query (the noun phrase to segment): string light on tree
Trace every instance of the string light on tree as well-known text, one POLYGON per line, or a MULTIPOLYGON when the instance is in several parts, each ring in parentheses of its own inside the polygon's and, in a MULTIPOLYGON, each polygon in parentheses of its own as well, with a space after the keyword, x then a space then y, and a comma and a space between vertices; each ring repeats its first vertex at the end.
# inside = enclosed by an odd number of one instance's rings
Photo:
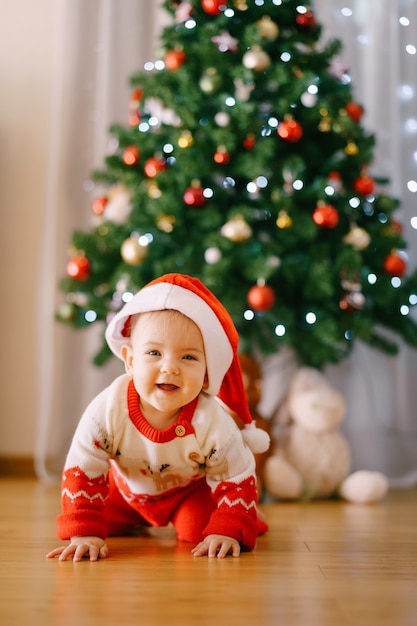
MULTIPOLYGON (((168 0, 162 4, 173 19, 162 29, 158 56, 131 77, 131 92, 126 105, 128 120, 111 127, 112 138, 102 169, 92 174, 90 190, 96 198, 89 213, 91 229, 74 231, 70 255, 75 268, 61 280, 66 302, 74 307, 63 315, 76 327, 107 319, 149 279, 175 270, 196 276, 208 285, 231 313, 241 337, 242 349, 259 354, 274 352, 284 339, 301 363, 319 368, 345 357, 356 339, 384 349, 378 330, 387 327, 417 347, 417 331, 408 312, 417 304, 417 270, 407 272, 406 241, 410 228, 398 229, 398 201, 383 190, 388 185, 373 158, 374 136, 363 124, 365 108, 357 99, 340 42, 331 37, 321 40, 323 31, 309 5, 294 0, 168 0), (148 233, 154 241, 142 239, 137 233, 148 233), (88 259, 86 267, 76 257, 88 259)), ((409 172, 404 194, 416 194, 415 175, 409 172)), ((110 356, 104 341, 96 361, 102 363, 110 356)), ((411 134, 414 122, 411 118, 401 129, 411 134)), ((402 96, 415 97, 408 85, 401 90, 402 96)), ((417 229, 417 215, 410 226, 417 229)))

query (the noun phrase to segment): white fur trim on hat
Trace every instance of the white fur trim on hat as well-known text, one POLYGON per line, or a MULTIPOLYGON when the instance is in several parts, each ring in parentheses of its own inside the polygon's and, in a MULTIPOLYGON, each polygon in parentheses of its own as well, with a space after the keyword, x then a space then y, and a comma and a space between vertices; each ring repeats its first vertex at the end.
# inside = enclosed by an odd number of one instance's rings
POLYGON ((192 320, 199 328, 203 338, 209 384, 205 392, 214 396, 218 394, 223 379, 233 360, 233 351, 228 336, 213 309, 201 298, 190 290, 174 284, 162 282, 145 287, 136 294, 110 322, 106 330, 105 337, 110 348, 117 357, 121 358, 121 348, 130 342, 130 338, 122 335, 123 331, 130 316, 140 313, 173 309, 180 312, 192 320))

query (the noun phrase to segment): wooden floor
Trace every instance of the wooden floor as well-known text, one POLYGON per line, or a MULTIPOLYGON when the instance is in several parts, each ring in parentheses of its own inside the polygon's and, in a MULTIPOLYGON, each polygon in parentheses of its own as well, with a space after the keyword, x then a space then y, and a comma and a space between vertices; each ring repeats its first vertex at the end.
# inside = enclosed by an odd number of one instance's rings
POLYGON ((109 541, 111 552, 109 559, 91 563, 87 560, 77 563, 46 559, 46 553, 58 545, 55 535, 55 516, 59 509, 59 486, 47 486, 32 480, 0 479, 0 626, 105 626, 109 625, 176 626, 417 626, 417 490, 391 491, 383 502, 368 506, 354 505, 332 501, 313 503, 276 503, 262 506, 270 525, 270 533, 258 539, 257 549, 238 558, 214 559, 191 557, 189 544, 177 544, 170 530, 164 529, 153 537, 114 538, 109 541))

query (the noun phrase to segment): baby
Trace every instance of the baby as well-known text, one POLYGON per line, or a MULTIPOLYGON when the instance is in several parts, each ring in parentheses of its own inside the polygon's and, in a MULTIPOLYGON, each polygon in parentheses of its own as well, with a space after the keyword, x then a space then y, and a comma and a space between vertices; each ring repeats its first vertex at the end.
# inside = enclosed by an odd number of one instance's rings
POLYGON ((168 274, 151 282, 138 292, 111 321, 106 331, 106 339, 113 352, 124 361, 126 371, 90 403, 79 422, 64 467, 62 485, 62 512, 58 517, 58 536, 70 542, 50 552, 47 556, 78 561, 84 557, 94 561, 108 556, 107 536, 127 534, 139 526, 165 526, 172 523, 179 541, 195 543, 191 554, 224 557, 229 554, 239 556, 241 550, 253 550, 257 535, 267 530, 266 522, 258 515, 255 463, 253 453, 267 449, 270 440, 265 432, 256 428, 248 409, 237 352, 238 335, 230 316, 218 300, 198 279, 180 274, 168 274), (244 424, 243 430, 239 429, 231 414, 237 415, 244 424))

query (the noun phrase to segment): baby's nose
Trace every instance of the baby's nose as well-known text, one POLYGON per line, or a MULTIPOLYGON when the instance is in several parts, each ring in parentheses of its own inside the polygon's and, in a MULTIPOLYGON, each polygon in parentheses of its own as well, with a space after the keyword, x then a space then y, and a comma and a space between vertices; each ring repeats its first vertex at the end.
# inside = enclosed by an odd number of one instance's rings
POLYGON ((162 362, 161 365, 161 371, 165 373, 172 374, 178 374, 179 370, 176 360, 170 357, 165 357, 162 362))

